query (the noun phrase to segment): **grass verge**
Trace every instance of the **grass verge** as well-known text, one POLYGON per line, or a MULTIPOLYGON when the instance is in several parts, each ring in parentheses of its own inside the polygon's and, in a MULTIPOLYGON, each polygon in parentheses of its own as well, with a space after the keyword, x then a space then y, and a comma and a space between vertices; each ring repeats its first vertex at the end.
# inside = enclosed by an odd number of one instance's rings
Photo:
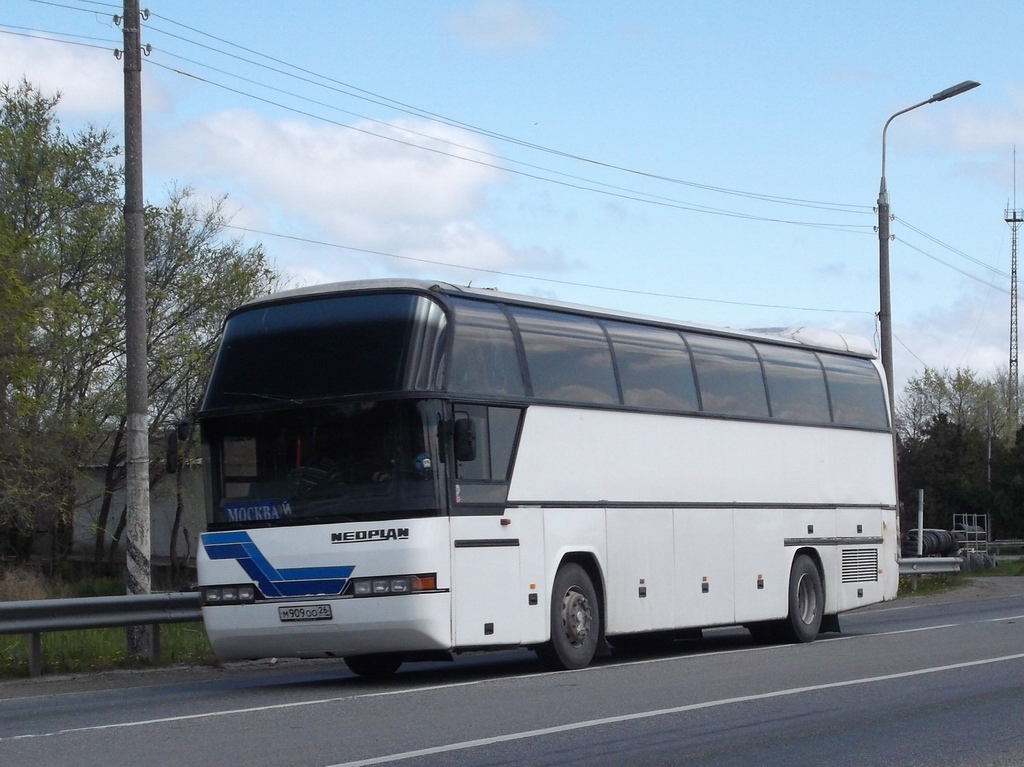
POLYGON ((897 598, 913 596, 925 596, 950 591, 964 584, 964 574, 927 574, 918 576, 916 589, 912 589, 912 576, 900 576, 897 598))
MULTIPOLYGON (((126 628, 105 628, 76 631, 42 633, 41 637, 42 657, 43 674, 78 673, 149 666, 148 662, 142 659, 128 658, 126 650, 126 628)), ((210 664, 216 661, 201 623, 163 624, 160 628, 160 664, 210 664)), ((29 672, 28 661, 29 635, 0 635, 0 678, 28 677, 29 672)))
POLYGON ((950 574, 919 575, 916 592, 911 590, 911 576, 901 576, 898 589, 897 598, 912 596, 925 596, 949 591, 964 585, 970 580, 977 578, 1000 577, 1017 577, 1024 576, 1024 557, 1001 561, 997 567, 993 568, 950 574))
MULTIPOLYGON (((126 628, 105 628, 60 632, 48 632, 41 635, 42 673, 78 673, 147 666, 147 660, 127 657, 126 628)), ((124 594, 124 583, 118 578, 89 578, 68 582, 47 578, 31 568, 8 568, 0 573, 0 601, 14 601, 124 594)), ((209 664, 216 661, 201 621, 195 623, 165 624, 160 626, 160 665, 181 663, 192 664, 209 664)), ((0 679, 28 676, 29 635, 0 635, 0 679)))
POLYGON ((971 577, 999 577, 1004 576, 1015 577, 1024 576, 1024 557, 1020 557, 1015 559, 1005 559, 999 562, 998 567, 985 570, 973 571, 968 574, 971 577))

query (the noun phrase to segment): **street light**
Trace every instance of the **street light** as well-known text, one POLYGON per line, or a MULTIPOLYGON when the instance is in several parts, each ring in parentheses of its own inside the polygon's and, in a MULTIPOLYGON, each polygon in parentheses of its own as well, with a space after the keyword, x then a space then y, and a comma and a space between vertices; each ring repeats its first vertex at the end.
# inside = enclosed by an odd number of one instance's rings
POLYGON ((890 407, 890 416, 894 423, 895 412, 893 371, 889 249, 890 233, 889 226, 890 214, 885 175, 886 146, 885 142, 888 126, 896 117, 928 104, 948 99, 978 87, 980 83, 968 80, 940 91, 928 99, 895 113, 885 122, 882 134, 881 177, 877 209, 878 215, 880 300, 879 321, 880 325, 882 365, 886 375, 890 407))

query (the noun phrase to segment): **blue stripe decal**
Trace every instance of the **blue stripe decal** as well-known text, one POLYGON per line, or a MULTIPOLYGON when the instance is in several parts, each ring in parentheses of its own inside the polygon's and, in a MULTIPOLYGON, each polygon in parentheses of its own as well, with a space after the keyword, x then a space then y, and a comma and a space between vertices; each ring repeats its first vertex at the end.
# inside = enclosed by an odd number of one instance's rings
POLYGON ((275 569, 252 540, 247 532, 240 531, 217 533, 203 533, 202 541, 210 560, 235 560, 255 583, 265 597, 296 597, 320 595, 337 595, 343 590, 355 566, 292 568, 275 569))

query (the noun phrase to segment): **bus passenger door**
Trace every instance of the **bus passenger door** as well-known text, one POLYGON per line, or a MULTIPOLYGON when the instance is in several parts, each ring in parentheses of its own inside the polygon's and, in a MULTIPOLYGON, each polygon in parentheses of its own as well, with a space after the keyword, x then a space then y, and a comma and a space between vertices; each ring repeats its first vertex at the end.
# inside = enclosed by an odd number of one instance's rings
POLYGON ((521 614, 520 531, 504 513, 508 492, 508 478, 522 414, 522 408, 457 403, 453 405, 450 452, 452 568, 453 641, 459 647, 519 644, 521 637, 521 614))
POLYGON ((453 518, 451 527, 453 538, 452 598, 454 644, 462 648, 489 645, 514 645, 520 643, 521 627, 517 595, 520 590, 520 540, 506 533, 500 525, 500 517, 482 518, 453 518))

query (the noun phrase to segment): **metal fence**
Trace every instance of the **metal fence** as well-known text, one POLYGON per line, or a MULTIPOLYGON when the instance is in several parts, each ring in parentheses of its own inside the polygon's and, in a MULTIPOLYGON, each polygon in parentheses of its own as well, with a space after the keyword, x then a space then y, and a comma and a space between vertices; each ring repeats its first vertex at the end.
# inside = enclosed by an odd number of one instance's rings
POLYGON ((150 662, 157 663, 160 655, 159 626, 166 623, 194 622, 201 620, 199 593, 156 593, 158 594, 23 601, 17 602, 0 602, 0 635, 30 634, 29 653, 29 671, 32 676, 41 674, 41 633, 46 632, 114 627, 151 626, 152 630, 147 654, 150 662))
MULTIPOLYGON (((30 634, 29 653, 29 672, 34 676, 41 674, 41 633, 47 632, 114 627, 152 626, 151 640, 147 655, 152 663, 159 661, 159 625, 167 623, 195 622, 202 620, 199 593, 189 592, 103 597, 0 602, 0 635, 30 634)), ((913 575, 960 572, 962 557, 922 557, 899 559, 900 575, 913 575)), ((998 541, 994 546, 1023 547, 1023 541, 998 541)))
POLYGON ((961 572, 963 558, 958 557, 935 557, 905 558, 899 560, 899 575, 913 575, 961 572))

